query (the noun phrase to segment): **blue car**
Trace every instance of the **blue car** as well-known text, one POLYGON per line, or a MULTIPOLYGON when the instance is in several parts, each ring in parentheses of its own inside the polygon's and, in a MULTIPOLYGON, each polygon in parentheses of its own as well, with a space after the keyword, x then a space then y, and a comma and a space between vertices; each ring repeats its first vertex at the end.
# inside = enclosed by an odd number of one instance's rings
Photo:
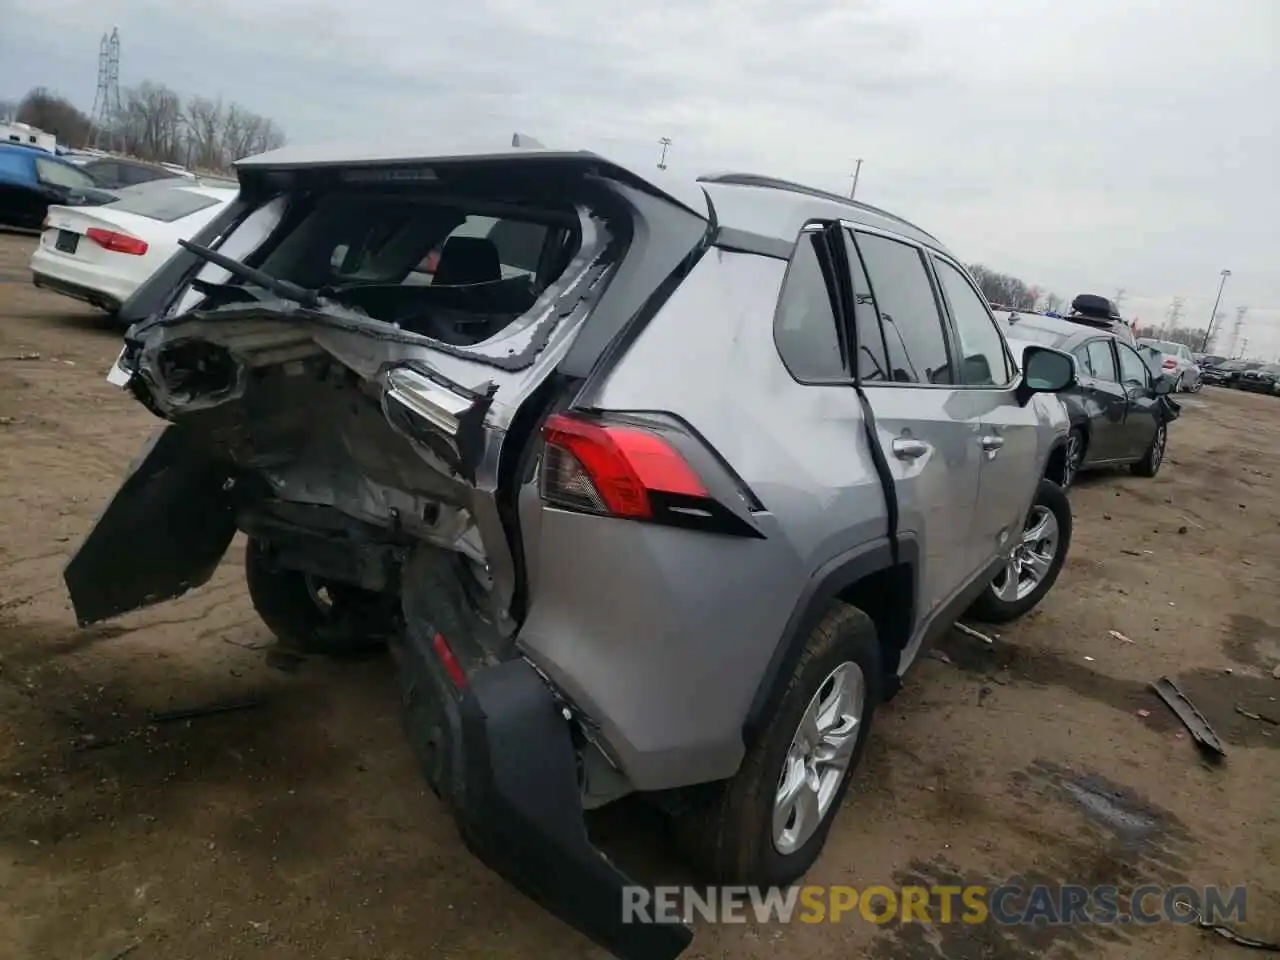
POLYGON ((0 226, 28 230, 40 230, 49 205, 98 205, 115 200, 114 195, 102 189, 98 181, 75 165, 45 150, 21 145, 0 144, 0 226))

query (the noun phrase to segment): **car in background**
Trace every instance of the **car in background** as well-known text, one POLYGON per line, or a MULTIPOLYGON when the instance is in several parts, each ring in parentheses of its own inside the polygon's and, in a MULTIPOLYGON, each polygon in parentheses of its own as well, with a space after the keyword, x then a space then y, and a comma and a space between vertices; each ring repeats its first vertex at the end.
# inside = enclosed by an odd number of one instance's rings
POLYGON ((104 187, 108 189, 119 189, 159 180, 183 180, 183 175, 161 165, 120 157, 108 156, 88 160, 80 165, 80 169, 88 173, 104 187))
POLYGON ((1221 356, 1193 352, 1192 356, 1196 363, 1201 368, 1202 374, 1207 368, 1215 366, 1229 359, 1221 356))
POLYGON ((196 185, 157 189, 148 184, 122 191, 114 202, 90 209, 59 206, 50 207, 40 241, 30 261, 34 286, 88 303, 113 314, 146 279, 178 249, 178 240, 191 238, 237 196, 237 191, 196 185))
POLYGON ((47 151, 23 145, 0 144, 0 226, 22 230, 40 230, 50 205, 91 206, 108 202, 115 198, 104 190, 97 180, 75 165, 47 151))
POLYGON ((1184 343, 1150 338, 1139 338, 1136 344, 1150 347, 1163 355, 1161 360, 1162 372, 1173 376, 1177 383, 1177 391, 1198 392, 1203 386, 1201 367, 1197 364, 1189 348, 1184 343))
POLYGON ((1154 477, 1160 468, 1167 448, 1168 424, 1179 417, 1179 405, 1168 396, 1175 390, 1175 377, 1154 373, 1137 348, 1106 330, 1059 319, 1014 315, 1005 321, 1006 336, 1017 355, 1028 345, 1044 345, 1071 354, 1076 364, 1077 385, 1058 394, 1069 414, 1070 432, 1057 483, 1068 488, 1082 469, 1127 465, 1136 476, 1154 477))
POLYGON ((1250 392, 1275 394, 1280 392, 1280 364, 1262 364, 1253 369, 1241 371, 1237 384, 1239 389, 1250 392))
POLYGON ((1226 360, 1216 365, 1202 370, 1202 381, 1211 385, 1229 387, 1238 387, 1241 375, 1245 372, 1257 369, 1263 364, 1259 361, 1253 361, 1236 358, 1226 360))

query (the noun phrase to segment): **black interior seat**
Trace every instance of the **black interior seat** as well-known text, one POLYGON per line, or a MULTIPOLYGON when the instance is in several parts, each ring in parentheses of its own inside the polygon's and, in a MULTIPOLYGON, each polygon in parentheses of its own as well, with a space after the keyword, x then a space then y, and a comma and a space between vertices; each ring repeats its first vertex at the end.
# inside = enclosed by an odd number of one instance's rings
POLYGON ((443 245, 431 285, 453 286, 495 282, 502 279, 501 266, 496 245, 487 238, 452 236, 443 245))

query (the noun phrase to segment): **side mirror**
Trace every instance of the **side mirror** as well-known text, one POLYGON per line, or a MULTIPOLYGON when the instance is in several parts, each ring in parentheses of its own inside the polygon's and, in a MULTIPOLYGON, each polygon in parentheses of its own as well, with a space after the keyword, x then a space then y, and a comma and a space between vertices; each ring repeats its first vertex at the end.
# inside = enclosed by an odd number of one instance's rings
POLYGON ((1017 399, 1020 404, 1025 405, 1034 393, 1054 393, 1071 388, 1078 383, 1073 360, 1070 355, 1052 348, 1032 345, 1025 348, 1023 355, 1022 380, 1017 389, 1017 399))
POLYGON ((1163 373, 1156 377, 1153 387, 1154 393, 1159 396, 1170 394, 1174 391, 1177 380, 1163 373))

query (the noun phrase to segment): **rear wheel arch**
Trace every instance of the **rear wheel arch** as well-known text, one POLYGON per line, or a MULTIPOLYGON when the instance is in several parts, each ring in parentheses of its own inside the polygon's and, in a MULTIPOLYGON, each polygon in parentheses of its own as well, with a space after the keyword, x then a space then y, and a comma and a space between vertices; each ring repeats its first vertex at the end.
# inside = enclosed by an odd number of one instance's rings
POLYGON ((840 554, 819 568, 810 579, 795 606, 777 646, 761 678, 744 722, 744 738, 749 744, 770 721, 808 636, 829 612, 833 603, 844 603, 858 608, 874 623, 881 648, 886 687, 886 698, 896 691, 896 679, 901 653, 909 641, 914 620, 919 551, 914 536, 899 536, 899 559, 895 565, 889 540, 881 538, 840 554))

